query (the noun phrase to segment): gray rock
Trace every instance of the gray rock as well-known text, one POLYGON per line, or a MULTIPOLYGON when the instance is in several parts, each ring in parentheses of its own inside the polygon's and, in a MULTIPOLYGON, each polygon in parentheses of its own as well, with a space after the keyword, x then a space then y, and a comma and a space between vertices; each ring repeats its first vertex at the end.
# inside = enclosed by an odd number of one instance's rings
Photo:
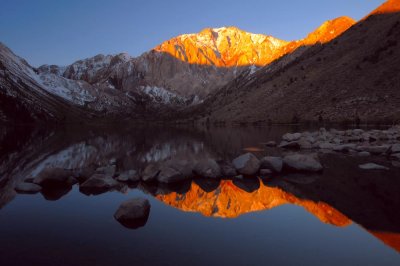
POLYGON ((260 162, 256 156, 250 153, 246 153, 236 158, 232 162, 235 168, 240 174, 247 175, 255 175, 259 170, 260 166, 260 162))
POLYGON ((229 162, 223 161, 218 161, 218 163, 221 169, 221 174, 226 177, 230 177, 238 175, 237 174, 237 172, 233 164, 229 162))
POLYGON ((280 173, 282 170, 283 166, 283 162, 282 158, 278 157, 266 156, 268 157, 263 157, 260 161, 260 168, 264 169, 268 169, 274 172, 275 173, 280 173))
POLYGON ((273 147, 277 146, 277 143, 274 141, 270 141, 265 144, 267 147, 273 147))
POLYGON ((164 165, 172 168, 176 170, 182 174, 185 178, 189 178, 193 177, 193 172, 196 162, 187 160, 176 159, 172 159, 167 161, 166 161, 164 165))
POLYGON ((318 172, 323 170, 323 168, 321 164, 314 157, 310 155, 298 154, 294 154, 292 155, 288 155, 283 158, 284 166, 291 170, 303 172, 318 172))
POLYGON ((73 176, 73 172, 71 170, 60 168, 47 168, 42 171, 34 178, 33 183, 38 184, 43 187, 44 186, 58 185, 65 186, 70 186, 78 182, 77 181, 73 176))
POLYGON ((156 180, 158 173, 159 175, 160 170, 158 165, 154 164, 148 164, 143 171, 142 176, 142 180, 146 182, 148 182, 156 180))
POLYGON ((315 137, 311 136, 306 136, 305 139, 306 140, 312 144, 314 144, 316 141, 315 137))
POLYGON ((147 222, 150 210, 150 204, 147 199, 139 198, 135 198, 133 199, 127 200, 121 203, 121 204, 115 213, 114 218, 124 226, 128 228, 135 229, 144 226, 147 222))
POLYGON ((296 141, 288 142, 285 141, 281 142, 279 146, 280 148, 289 149, 299 149, 301 148, 299 143, 296 141))
POLYGON ((366 149, 364 149, 374 155, 379 155, 385 153, 387 151, 388 147, 387 145, 383 145, 379 146, 374 146, 366 147, 366 149))
POLYGON ((365 170, 389 170, 389 168, 378 164, 372 163, 368 163, 360 165, 359 164, 359 168, 365 170))
POLYGON ((221 169, 217 162, 213 159, 205 159, 196 163, 195 167, 194 168, 194 173, 197 175, 204 177, 212 178, 216 178, 221 176, 221 169))
POLYGON ((349 152, 351 150, 355 150, 356 148, 356 144, 344 144, 340 145, 337 145, 333 147, 333 150, 339 152, 349 152))
POLYGON ((92 165, 88 165, 90 166, 86 166, 83 168, 74 169, 74 175, 79 181, 81 183, 85 181, 89 178, 95 173, 96 167, 92 165))
POLYGON ((289 142, 296 141, 300 139, 302 135, 301 133, 286 133, 286 134, 282 136, 282 139, 289 142))
POLYGON ((398 161, 392 161, 392 165, 393 167, 400 168, 400 162, 398 161))
POLYGON ((94 175, 80 185, 80 190, 85 194, 99 194, 110 190, 118 186, 118 182, 111 178, 103 174, 94 174, 94 175))
POLYGON ((158 175, 157 174, 157 179, 159 182, 166 183, 172 183, 184 180, 185 178, 185 177, 182 173, 175 169, 171 167, 167 166, 162 166, 158 175))
POLYGON ((15 188, 15 191, 22 194, 34 194, 40 192, 42 188, 38 185, 33 183, 21 182, 23 183, 19 183, 15 188))
POLYGON ((118 181, 123 182, 136 182, 140 180, 140 176, 138 175, 137 171, 133 170, 130 170, 123 172, 118 175, 115 179, 118 181))
POLYGON ((323 142, 319 144, 318 148, 321 149, 327 149, 332 150, 334 148, 334 144, 326 142, 323 142))
POLYGON ((354 129, 352 133, 355 135, 362 135, 364 132, 364 130, 360 129, 354 129))
POLYGON ((260 175, 263 176, 267 176, 272 174, 273 172, 269 169, 260 169, 260 175))
POLYGON ((331 141, 336 144, 341 144, 343 141, 342 140, 338 138, 335 138, 331 141))
POLYGON ((301 149, 312 149, 312 143, 305 139, 306 138, 301 138, 298 142, 299 145, 301 149))
POLYGON ((400 153, 400 144, 393 144, 389 149, 389 153, 400 153))
POLYGON ((106 166, 100 167, 96 169, 96 173, 106 175, 108 177, 114 177, 116 173, 116 166, 114 165, 108 165, 110 166, 106 166))
POLYGON ((364 132, 361 136, 361 139, 365 141, 369 141, 371 136, 370 135, 370 134, 365 132, 365 134, 364 132))
POLYGON ((396 154, 391 154, 390 157, 394 159, 400 160, 400 153, 394 153, 396 154))
POLYGON ((362 151, 358 153, 358 156, 363 157, 367 157, 371 155, 369 152, 365 151, 362 151))

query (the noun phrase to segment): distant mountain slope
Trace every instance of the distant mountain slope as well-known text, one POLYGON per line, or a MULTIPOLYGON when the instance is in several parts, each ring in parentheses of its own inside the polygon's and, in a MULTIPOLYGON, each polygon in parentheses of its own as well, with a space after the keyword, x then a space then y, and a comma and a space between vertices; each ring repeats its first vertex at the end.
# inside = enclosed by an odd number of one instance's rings
POLYGON ((63 80, 58 77, 50 82, 47 78, 42 79, 26 61, 12 53, 7 47, 0 43, 0 121, 23 123, 35 122, 39 121, 43 122, 52 121, 64 121, 71 120, 78 121, 86 115, 90 116, 89 112, 85 112, 79 107, 80 101, 89 96, 84 93, 82 98, 82 83, 77 81, 63 80), (73 103, 78 99, 77 108, 72 108, 68 102, 73 103), (78 93, 80 96, 75 98, 78 93))
POLYGON ((386 3, 338 37, 328 42, 311 46, 301 46, 293 52, 264 67, 252 75, 239 77, 206 99, 201 111, 203 121, 219 122, 282 123, 313 121, 384 122, 400 122, 400 95, 399 90, 400 74, 400 5, 398 0, 393 0, 386 3))

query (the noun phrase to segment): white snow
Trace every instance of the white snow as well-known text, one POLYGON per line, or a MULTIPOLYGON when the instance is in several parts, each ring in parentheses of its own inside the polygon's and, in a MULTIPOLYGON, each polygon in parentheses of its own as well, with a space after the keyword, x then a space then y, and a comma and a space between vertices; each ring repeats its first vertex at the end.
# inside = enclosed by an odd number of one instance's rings
POLYGON ((250 75, 256 72, 258 69, 255 65, 252 65, 248 68, 250 68, 250 74, 249 72, 250 75))
POLYGON ((140 90, 144 93, 151 97, 154 101, 161 102, 166 104, 170 104, 174 100, 183 101, 186 99, 176 94, 171 92, 164 88, 153 86, 146 86, 144 87, 140 87, 140 90))
POLYGON ((66 100, 79 105, 83 105, 87 102, 91 102, 95 100, 95 97, 89 93, 89 91, 83 88, 85 82, 81 81, 70 80, 60 77, 54 74, 42 74, 38 75, 32 71, 29 74, 31 78, 35 80, 44 90, 54 95, 56 95, 66 100))

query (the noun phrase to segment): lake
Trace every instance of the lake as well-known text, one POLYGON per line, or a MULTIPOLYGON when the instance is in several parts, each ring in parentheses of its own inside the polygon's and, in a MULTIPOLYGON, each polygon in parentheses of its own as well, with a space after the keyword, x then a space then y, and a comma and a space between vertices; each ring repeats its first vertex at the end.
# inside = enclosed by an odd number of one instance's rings
POLYGON ((122 186, 118 189, 90 197, 81 192, 78 183, 66 189, 44 190, 36 195, 18 194, 14 188, 19 182, 36 175, 46 168, 57 167, 68 169, 80 169, 91 166, 101 166, 113 160, 119 171, 143 169, 147 164, 177 158, 198 160, 204 158, 231 160, 249 150, 260 158, 266 155, 282 155, 279 148, 266 148, 265 143, 271 140, 279 141, 283 133, 315 129, 308 127, 278 126, 262 127, 213 127, 209 128, 124 125, 97 127, 30 128, 24 127, 1 128, 0 137, 0 265, 238 265, 400 265, 400 169, 395 167, 384 156, 358 157, 351 154, 321 153, 320 158, 325 170, 320 174, 306 175, 286 174, 268 177, 210 179, 197 178, 171 185, 139 182, 122 186), (124 227, 113 216, 122 201, 138 196, 149 199, 151 207, 146 224, 135 229, 124 227), (390 166, 390 171, 367 171, 359 169, 358 165, 367 162, 375 162, 390 166))

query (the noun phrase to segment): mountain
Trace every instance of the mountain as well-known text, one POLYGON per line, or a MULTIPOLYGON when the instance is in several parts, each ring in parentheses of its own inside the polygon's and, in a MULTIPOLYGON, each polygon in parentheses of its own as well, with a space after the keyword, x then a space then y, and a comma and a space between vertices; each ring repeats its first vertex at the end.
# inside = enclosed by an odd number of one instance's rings
POLYGON ((400 82, 400 51, 399 47, 400 33, 400 0, 390 0, 336 38, 322 38, 323 42, 310 45, 305 43, 287 55, 260 69, 251 75, 238 77, 219 90, 209 96, 202 106, 202 110, 198 109, 191 115, 202 114, 198 116, 203 122, 230 123, 283 123, 317 121, 346 122, 379 122, 394 123, 400 121, 400 95, 398 89, 400 82))
POLYGON ((249 33, 234 27, 208 28, 194 34, 186 34, 170 39, 138 57, 134 58, 124 53, 113 55, 100 55, 77 61, 67 66, 45 65, 34 68, 3 45, 0 46, 0 120, 11 122, 57 121, 87 121, 132 119, 147 120, 197 120, 201 122, 232 123, 252 122, 275 123, 322 120, 341 121, 345 120, 370 121, 394 120, 400 117, 395 86, 399 82, 396 73, 399 65, 397 44, 398 30, 398 0, 391 0, 357 23, 347 16, 327 21, 302 40, 286 41, 265 35, 249 33))

